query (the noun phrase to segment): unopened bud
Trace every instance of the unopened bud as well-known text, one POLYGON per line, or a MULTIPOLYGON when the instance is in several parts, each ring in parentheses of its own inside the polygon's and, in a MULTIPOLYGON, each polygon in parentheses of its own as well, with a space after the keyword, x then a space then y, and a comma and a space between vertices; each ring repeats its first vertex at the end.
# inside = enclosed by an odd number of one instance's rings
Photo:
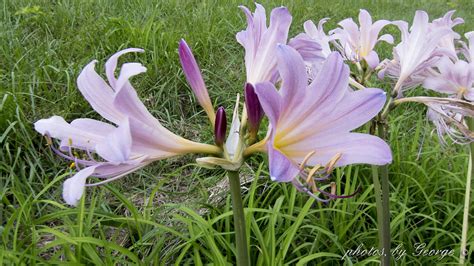
POLYGON ((227 124, 226 121, 226 117, 225 110, 222 106, 217 109, 215 124, 214 131, 214 136, 215 142, 217 146, 222 146, 225 140, 227 124))
POLYGON ((264 112, 256 94, 254 86, 250 83, 246 83, 245 90, 245 101, 248 117, 248 127, 251 138, 255 138, 257 134, 261 121, 264 115, 264 112))

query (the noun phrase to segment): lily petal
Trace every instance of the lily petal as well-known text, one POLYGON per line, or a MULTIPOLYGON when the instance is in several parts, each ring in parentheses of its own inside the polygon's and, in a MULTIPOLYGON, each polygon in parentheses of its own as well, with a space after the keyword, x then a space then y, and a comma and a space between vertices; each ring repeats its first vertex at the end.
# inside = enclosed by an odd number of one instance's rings
POLYGON ((91 166, 83 169, 77 173, 72 177, 66 180, 63 185, 63 191, 62 195, 66 203, 73 206, 77 206, 78 201, 80 200, 84 192, 86 180, 90 176, 94 173, 95 166, 91 166))
POLYGON ((292 162, 283 154, 279 151, 273 147, 271 143, 268 143, 267 147, 268 157, 269 162, 270 176, 272 181, 283 182, 290 182, 299 172, 298 167, 292 162))

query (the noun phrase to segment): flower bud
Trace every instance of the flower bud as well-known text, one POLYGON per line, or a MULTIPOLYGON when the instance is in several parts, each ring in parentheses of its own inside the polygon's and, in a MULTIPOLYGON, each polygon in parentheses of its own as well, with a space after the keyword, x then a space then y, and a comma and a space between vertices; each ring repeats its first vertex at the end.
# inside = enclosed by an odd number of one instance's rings
POLYGON ((217 110, 215 123, 214 130, 214 137, 216 145, 221 146, 222 146, 225 140, 227 123, 226 125, 226 117, 225 110, 221 105, 217 110))
POLYGON ((250 83, 246 83, 245 90, 245 101, 248 117, 248 127, 251 139, 255 139, 262 119, 264 114, 262 107, 255 92, 254 86, 250 83))
POLYGON ((214 123, 215 116, 211 101, 209 97, 208 92, 201 74, 201 71, 197 63, 191 50, 185 41, 181 40, 179 44, 179 56, 182 67, 187 80, 195 95, 199 103, 203 108, 207 114, 212 124, 214 123))

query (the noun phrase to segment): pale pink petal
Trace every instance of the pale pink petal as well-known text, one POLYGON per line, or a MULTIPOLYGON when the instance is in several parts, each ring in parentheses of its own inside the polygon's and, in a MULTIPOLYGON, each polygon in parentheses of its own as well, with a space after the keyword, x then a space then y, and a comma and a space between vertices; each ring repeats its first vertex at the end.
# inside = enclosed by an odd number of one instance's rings
POLYGON ((114 88, 116 93, 117 93, 126 85, 130 85, 129 80, 132 77, 145 72, 147 71, 146 67, 139 63, 126 63, 121 66, 121 69, 120 74, 117 80, 114 88))
POLYGON ((374 69, 379 65, 380 61, 378 55, 375 51, 372 50, 369 54, 365 57, 364 58, 368 65, 371 69, 374 69))
POLYGON ((63 191, 62 195, 66 203, 73 206, 77 206, 78 201, 80 200, 84 192, 85 184, 87 178, 93 174, 96 166, 92 166, 83 169, 77 173, 72 177, 66 180, 63 185, 63 191))
POLYGON ((457 88, 445 78, 436 76, 437 77, 429 77, 425 79, 422 86, 428 89, 430 89, 441 93, 454 94, 457 92, 457 88))
POLYGON ((110 86, 97 74, 94 68, 96 61, 91 61, 82 71, 78 77, 77 82, 78 87, 80 91, 84 97, 89 103, 95 111, 108 120, 116 124, 120 122, 124 117, 124 115, 114 107, 113 102, 114 96, 114 92, 110 86))
POLYGON ((381 36, 378 39, 378 41, 382 41, 386 42, 390 44, 393 44, 394 43, 394 39, 392 35, 388 34, 385 34, 381 36))
POLYGON ((119 57, 127 53, 134 52, 144 52, 144 50, 143 49, 135 48, 129 48, 120 51, 116 53, 109 58, 105 64, 106 75, 110 85, 114 88, 116 87, 116 81, 115 72, 117 65, 119 57))
POLYGON ((87 128, 78 127, 76 121, 76 127, 66 122, 62 117, 56 116, 52 116, 52 117, 35 122, 34 126, 36 131, 43 135, 48 135, 53 138, 59 139, 65 144, 73 144, 71 146, 85 149, 94 150, 96 144, 102 141, 105 137, 104 133, 105 128, 110 128, 107 130, 111 130, 115 127, 98 121, 92 122, 87 123, 91 126, 90 130, 87 128))
POLYGON ((132 141, 129 122, 126 118, 118 127, 118 128, 113 131, 100 143, 96 147, 96 153, 106 160, 113 163, 119 163, 127 161, 129 159, 131 151, 132 141))

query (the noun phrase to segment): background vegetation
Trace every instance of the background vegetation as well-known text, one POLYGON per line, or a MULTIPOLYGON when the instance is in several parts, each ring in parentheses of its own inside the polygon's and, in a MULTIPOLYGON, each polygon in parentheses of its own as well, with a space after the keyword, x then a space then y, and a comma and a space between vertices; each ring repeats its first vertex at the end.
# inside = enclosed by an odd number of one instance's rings
MULTIPOLYGON (((105 186, 87 189, 86 197, 78 208, 69 208, 61 199, 62 183, 71 173, 67 162, 52 154, 32 125, 36 120, 59 114, 69 121, 79 117, 99 118, 78 92, 75 81, 82 67, 93 59, 99 59, 98 72, 103 74, 103 64, 108 56, 125 47, 140 47, 146 50, 145 54, 127 55, 126 60, 138 60, 148 68, 148 72, 133 79, 133 84, 148 108, 170 130, 193 140, 213 142, 206 118, 187 85, 178 61, 177 42, 184 37, 198 59, 215 106, 224 105, 230 114, 236 93, 241 92, 244 79, 243 50, 235 40, 235 34, 245 27, 245 20, 237 5, 245 4, 253 9, 253 2, 227 1, 116 1, 112 0, 80 1, 45 0, 41 1, 3 0, 0 4, 0 264, 34 265, 39 263, 64 264, 208 264, 221 265, 233 263, 234 253, 231 210, 223 171, 201 169, 195 165, 193 155, 164 161, 105 186)), ((334 201, 326 205, 315 202, 289 185, 270 182, 264 156, 254 156, 243 169, 245 202, 253 263, 260 265, 299 264, 340 264, 345 251, 363 244, 366 248, 377 247, 376 214, 369 166, 355 166, 338 169, 334 178, 341 193, 350 193, 360 186, 363 191, 354 198, 334 201)), ((390 141, 394 154, 394 162, 390 167, 393 248, 400 244, 407 251, 397 264, 447 264, 456 262, 459 250, 467 157, 466 148, 453 145, 441 148, 430 124, 425 120, 425 107, 408 105, 390 115, 390 141), (455 256, 443 258, 414 256, 414 243, 426 243, 428 249, 455 249, 455 256)), ((333 29, 342 18, 356 17, 360 8, 368 9, 375 19, 412 20, 415 10, 424 9, 435 19, 449 10, 457 9, 456 15, 464 18, 466 23, 455 28, 461 33, 474 30, 473 1, 290 1, 262 1, 268 10, 284 4, 294 16, 290 37, 300 32, 304 21, 331 17, 326 29, 333 29)), ((346 265, 376 264, 379 259, 375 256, 344 258, 346 265)), ((474 264, 474 226, 471 222, 468 241, 470 262, 474 264)), ((378 48, 381 58, 390 56, 391 46, 381 44, 378 48)), ((391 27, 386 30, 398 36, 397 28, 391 27)), ((389 90, 390 84, 373 83, 389 90)))

